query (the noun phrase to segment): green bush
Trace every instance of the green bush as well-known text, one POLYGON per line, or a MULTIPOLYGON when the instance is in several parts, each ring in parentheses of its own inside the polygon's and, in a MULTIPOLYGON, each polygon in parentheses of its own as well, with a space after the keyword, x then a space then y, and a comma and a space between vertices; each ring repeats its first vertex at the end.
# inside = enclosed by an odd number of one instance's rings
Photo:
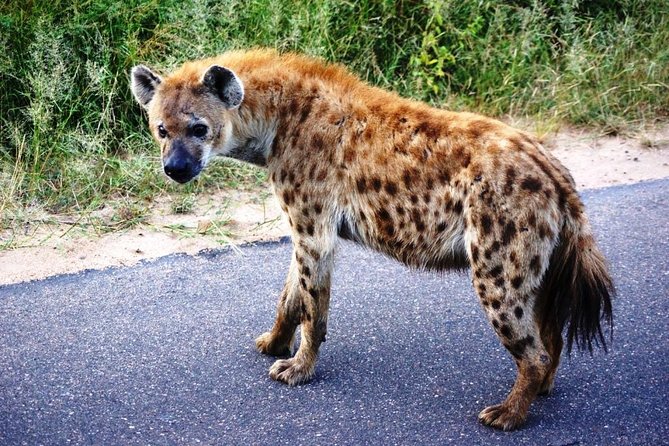
MULTIPOLYGON (((576 1, 507 1, 491 0, 465 1, 313 0, 308 2, 269 0, 188 1, 166 0, 9 0, 0 5, 0 211, 37 203, 53 211, 82 211, 116 195, 142 201, 163 190, 178 190, 160 175, 156 146, 150 141, 143 116, 127 88, 129 67, 141 61, 164 71, 188 59, 212 55, 233 48, 268 46, 284 51, 300 51, 343 63, 369 82, 440 105, 498 115, 509 114, 604 126, 613 130, 664 118, 669 110, 669 8, 664 0, 576 1)), ((213 184, 226 185, 262 181, 263 174, 252 168, 219 162, 217 167, 185 190, 195 192, 213 184)))

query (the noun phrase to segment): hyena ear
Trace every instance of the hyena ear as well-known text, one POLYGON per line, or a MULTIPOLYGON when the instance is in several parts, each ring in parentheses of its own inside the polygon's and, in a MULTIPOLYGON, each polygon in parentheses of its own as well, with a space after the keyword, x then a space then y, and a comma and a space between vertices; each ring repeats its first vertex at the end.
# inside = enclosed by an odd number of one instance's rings
POLYGON ((131 87, 134 97, 140 105, 146 109, 153 97, 157 87, 162 81, 160 76, 144 65, 139 65, 132 68, 131 75, 131 87))
POLYGON ((244 97, 244 88, 241 81, 234 72, 226 68, 216 65, 212 65, 205 73, 202 81, 204 86, 209 89, 212 93, 216 94, 228 109, 234 109, 240 106, 244 97))

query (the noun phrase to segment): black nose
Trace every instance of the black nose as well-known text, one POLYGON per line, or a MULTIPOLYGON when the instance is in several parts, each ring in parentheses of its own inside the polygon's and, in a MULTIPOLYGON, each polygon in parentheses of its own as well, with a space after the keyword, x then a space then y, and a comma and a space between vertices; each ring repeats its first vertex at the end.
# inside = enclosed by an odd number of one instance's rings
POLYGON ((164 172, 172 179, 180 183, 186 183, 196 176, 199 172, 199 165, 192 157, 186 156, 172 156, 164 163, 164 172))

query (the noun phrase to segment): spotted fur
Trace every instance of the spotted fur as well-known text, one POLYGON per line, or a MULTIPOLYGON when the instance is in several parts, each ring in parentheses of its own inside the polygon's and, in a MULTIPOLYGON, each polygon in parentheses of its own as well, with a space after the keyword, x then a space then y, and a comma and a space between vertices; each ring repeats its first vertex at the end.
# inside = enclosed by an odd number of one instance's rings
POLYGON ((471 267, 473 285, 491 325, 518 365, 518 379, 504 403, 484 409, 479 416, 483 423, 506 430, 520 427, 536 394, 551 391, 563 344, 562 331, 567 326, 567 343, 592 350, 593 343, 606 345, 600 319, 611 322, 612 282, 594 240, 571 176, 532 136, 492 119, 474 114, 440 110, 367 85, 341 67, 298 55, 261 51, 227 53, 217 58, 190 62, 163 79, 146 67, 136 67, 132 74, 134 96, 148 111, 150 128, 161 145, 165 172, 180 183, 194 178, 214 155, 227 156, 266 167, 272 186, 292 228, 293 256, 273 327, 255 341, 260 352, 287 357, 293 349, 296 326, 302 325, 300 346, 294 356, 277 360, 269 371, 272 378, 294 386, 313 377, 319 345, 325 341, 333 260, 339 237, 373 248, 411 267, 435 270, 471 267))

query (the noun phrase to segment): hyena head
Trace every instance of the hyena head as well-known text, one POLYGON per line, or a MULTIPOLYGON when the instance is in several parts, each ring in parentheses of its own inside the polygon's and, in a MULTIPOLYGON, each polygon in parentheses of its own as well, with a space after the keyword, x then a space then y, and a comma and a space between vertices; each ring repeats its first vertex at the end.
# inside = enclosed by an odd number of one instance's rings
POLYGON ((200 76, 176 74, 163 78, 144 65, 134 66, 131 72, 131 86, 134 97, 147 112, 151 131, 161 147, 161 154, 164 171, 170 178, 180 183, 186 183, 198 175, 213 155, 225 155, 231 150, 230 145, 231 135, 230 114, 239 107, 244 97, 244 87, 239 78, 229 69, 216 65, 210 67, 200 76))

